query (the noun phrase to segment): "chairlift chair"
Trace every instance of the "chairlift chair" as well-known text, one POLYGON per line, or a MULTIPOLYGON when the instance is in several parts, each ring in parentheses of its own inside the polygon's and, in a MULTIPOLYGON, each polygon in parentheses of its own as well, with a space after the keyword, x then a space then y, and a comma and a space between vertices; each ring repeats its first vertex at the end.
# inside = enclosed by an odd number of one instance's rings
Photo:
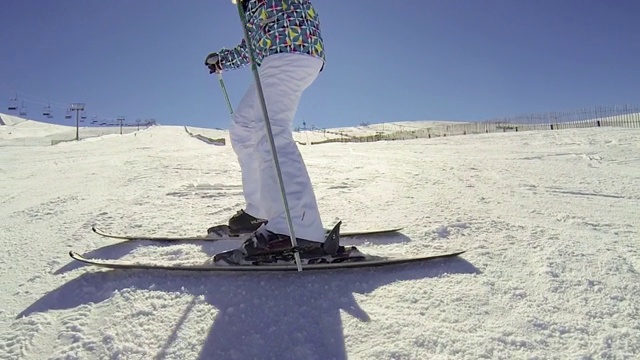
POLYGON ((17 91, 14 97, 9 99, 9 101, 8 110, 13 111, 17 110, 17 102, 18 100, 17 95, 17 91))
POLYGON ((9 103, 8 108, 9 111, 13 111, 17 110, 17 104, 16 106, 17 99, 13 98, 12 98, 9 103))
POLYGON ((20 116, 27 116, 27 109, 25 105, 24 106, 24 102, 23 100, 19 113, 20 116))

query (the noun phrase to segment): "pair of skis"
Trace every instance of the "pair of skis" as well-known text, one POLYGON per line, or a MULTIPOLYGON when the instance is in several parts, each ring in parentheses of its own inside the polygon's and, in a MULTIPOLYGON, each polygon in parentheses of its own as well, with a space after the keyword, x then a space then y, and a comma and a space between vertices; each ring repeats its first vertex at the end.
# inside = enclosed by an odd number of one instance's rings
MULTIPOLYGON (((245 272, 260 271, 298 271, 295 263, 282 263, 251 265, 218 265, 214 264, 190 265, 147 263, 124 260, 111 260, 87 258, 76 252, 70 250, 69 255, 76 260, 94 266, 113 269, 166 270, 212 272, 224 272, 241 271, 245 272)), ((351 268, 374 267, 427 261, 455 257, 465 252, 463 251, 435 255, 398 257, 366 255, 362 258, 337 262, 306 264, 302 265, 303 270, 320 270, 344 268, 351 268)), ((249 235, 247 234, 235 236, 228 233, 228 228, 220 227, 218 232, 204 236, 169 237, 163 236, 129 235, 120 235, 108 233, 94 226, 91 230, 100 236, 128 241, 190 242, 199 241, 245 240, 249 235)), ((374 230, 356 231, 341 233, 339 237, 357 237, 387 235, 399 232, 403 228, 391 228, 374 230)))

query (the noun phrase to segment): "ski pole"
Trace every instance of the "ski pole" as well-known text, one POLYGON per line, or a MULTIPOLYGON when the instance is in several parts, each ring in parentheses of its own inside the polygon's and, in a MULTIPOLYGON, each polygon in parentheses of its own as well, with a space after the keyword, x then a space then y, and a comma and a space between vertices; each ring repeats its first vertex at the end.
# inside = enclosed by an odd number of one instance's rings
POLYGON ((222 73, 221 71, 216 71, 222 91, 226 101, 227 106, 231 116, 233 116, 233 109, 227 92, 226 87, 223 80, 222 73))
MULTIPOLYGON (((241 1, 232 0, 233 3, 236 3, 243 29, 245 42, 248 50, 251 65, 262 110, 264 117, 267 135, 269 142, 282 197, 289 228, 291 244, 293 248, 297 248, 297 241, 295 236, 293 224, 289 208, 285 190, 283 178, 276 149, 274 140, 263 91, 259 75, 254 52, 253 47, 250 41, 247 25, 247 20, 241 1)), ((295 250, 294 255, 298 272, 302 271, 302 267, 299 253, 295 250)))

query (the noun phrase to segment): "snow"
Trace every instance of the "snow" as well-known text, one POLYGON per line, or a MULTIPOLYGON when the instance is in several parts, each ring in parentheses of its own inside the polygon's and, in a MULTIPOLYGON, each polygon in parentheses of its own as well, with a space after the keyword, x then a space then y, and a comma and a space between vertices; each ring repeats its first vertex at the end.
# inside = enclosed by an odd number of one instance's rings
MULTIPOLYGON (((76 127, 39 122, 15 116, 0 114, 0 146, 46 146, 67 141, 75 141, 76 135, 76 127)), ((120 127, 89 127, 81 126, 78 130, 79 138, 82 139, 92 138, 110 134, 120 134, 120 127)), ((123 127, 122 132, 126 134, 137 131, 137 127, 123 127)))
MULTIPOLYGON (((429 263, 383 268, 311 273, 205 274, 105 270, 85 266, 67 257, 72 249, 91 257, 188 263, 205 263, 215 252, 235 246, 234 242, 173 244, 123 242, 94 235, 89 228, 95 224, 108 231, 156 235, 193 235, 224 221, 243 205, 239 167, 230 146, 211 146, 175 126, 156 126, 124 135, 85 133, 96 137, 51 146, 45 143, 62 128, 30 121, 0 126, 0 270, 0 359, 582 359, 635 359, 640 353, 640 129, 603 128, 487 134, 373 143, 337 143, 300 147, 313 180, 326 227, 342 219, 344 230, 405 226, 401 235, 347 241, 372 254, 420 254, 467 250, 461 257, 429 263)), ((226 131, 188 128, 209 138, 227 137, 226 131)), ((118 127, 100 131, 119 133, 118 127)))

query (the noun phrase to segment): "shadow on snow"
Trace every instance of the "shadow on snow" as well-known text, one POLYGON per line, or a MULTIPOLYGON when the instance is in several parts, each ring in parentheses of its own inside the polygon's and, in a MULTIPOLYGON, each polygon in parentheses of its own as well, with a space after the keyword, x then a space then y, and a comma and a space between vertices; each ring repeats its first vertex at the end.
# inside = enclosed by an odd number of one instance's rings
MULTIPOLYGON (((480 271, 461 257, 455 257, 427 262, 366 269, 350 269, 295 273, 272 273, 192 274, 177 272, 168 277, 166 272, 142 270, 114 270, 87 272, 47 294, 20 313, 17 318, 51 310, 73 309, 81 305, 106 301, 123 289, 131 289, 190 294, 201 298, 219 311, 200 352, 200 359, 218 358, 223 359, 267 358, 280 359, 347 359, 341 316, 343 312, 363 322, 370 321, 369 315, 356 303, 354 294, 368 294, 380 287, 402 281, 430 278, 447 282, 446 278, 436 279, 447 274, 476 274, 480 271)), ((102 248, 86 255, 117 257, 130 252, 139 245, 133 241, 102 248)), ((178 322, 163 346, 157 350, 156 358, 164 358, 174 342, 178 341, 181 324, 188 316, 192 304, 178 322)), ((73 263, 60 269, 57 274, 84 266, 73 263)))

